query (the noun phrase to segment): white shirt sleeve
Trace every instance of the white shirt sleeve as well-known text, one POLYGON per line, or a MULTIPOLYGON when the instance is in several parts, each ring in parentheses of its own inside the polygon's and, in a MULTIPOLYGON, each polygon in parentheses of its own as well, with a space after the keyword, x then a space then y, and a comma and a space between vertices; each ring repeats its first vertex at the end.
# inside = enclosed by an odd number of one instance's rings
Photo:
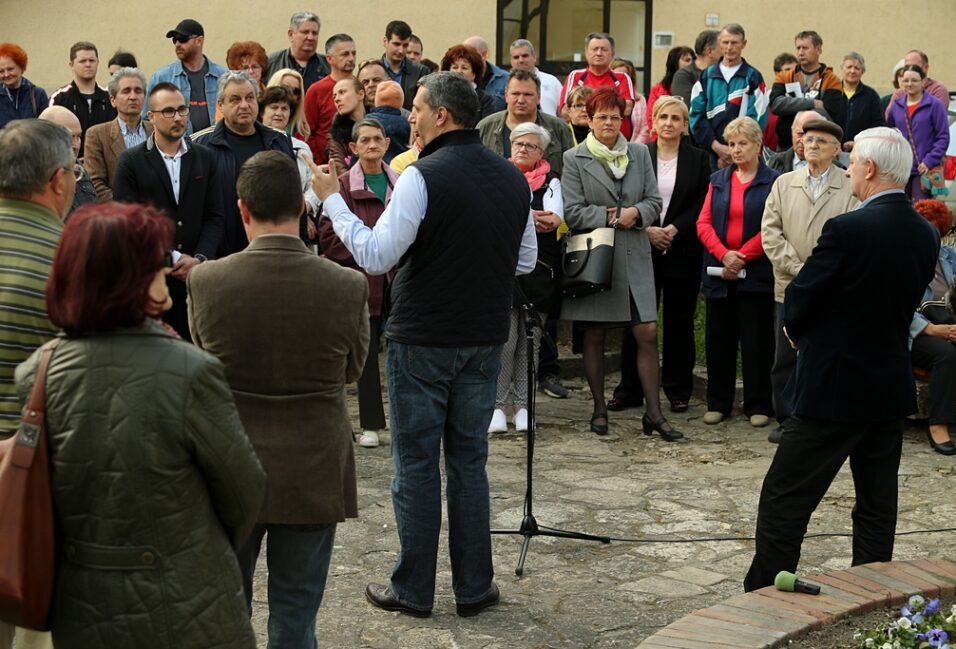
POLYGON ((522 275, 530 273, 535 268, 537 261, 537 237, 535 227, 535 223, 532 210, 529 209, 528 218, 519 249, 518 263, 517 264, 516 275, 522 275))
POLYGON ((550 211, 559 216, 564 221, 563 213, 564 209, 563 196, 559 179, 554 177, 548 185, 550 191, 546 192, 543 198, 543 210, 550 211))
POLYGON ((384 274, 395 266, 415 240, 420 225, 427 209, 427 189, 421 173, 414 167, 408 167, 395 184, 391 199, 374 228, 369 228, 351 212, 339 194, 333 194, 324 203, 324 212, 332 222, 335 233, 351 253, 357 264, 372 275, 384 274))

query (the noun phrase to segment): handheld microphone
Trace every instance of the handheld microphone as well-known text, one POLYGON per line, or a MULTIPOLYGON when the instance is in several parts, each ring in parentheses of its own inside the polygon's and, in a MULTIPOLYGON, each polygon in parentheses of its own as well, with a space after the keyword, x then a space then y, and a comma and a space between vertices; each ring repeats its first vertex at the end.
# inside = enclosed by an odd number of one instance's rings
POLYGON ((776 588, 781 591, 802 593, 814 595, 818 595, 821 590, 819 585, 808 583, 797 578, 795 574, 785 571, 780 571, 776 576, 774 583, 776 588))

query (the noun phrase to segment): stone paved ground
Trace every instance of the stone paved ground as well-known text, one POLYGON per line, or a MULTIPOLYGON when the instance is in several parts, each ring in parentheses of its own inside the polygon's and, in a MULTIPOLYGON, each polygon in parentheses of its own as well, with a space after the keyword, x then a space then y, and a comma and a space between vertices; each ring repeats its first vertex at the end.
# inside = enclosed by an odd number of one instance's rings
MULTIPOLYGON (((463 619, 455 616, 445 533, 441 540, 435 609, 431 619, 422 620, 374 609, 363 598, 367 581, 386 582, 398 548, 390 500, 391 461, 387 444, 375 449, 356 448, 360 518, 340 524, 325 599, 318 617, 317 637, 324 648, 492 649, 517 647, 539 649, 632 647, 675 619, 738 593, 753 552, 752 542, 655 543, 614 541, 610 545, 544 537, 533 538, 522 578, 513 574, 522 537, 494 536, 494 561, 503 603, 474 618, 463 619)), ((714 427, 702 424, 704 404, 694 399, 690 412, 670 418, 686 435, 684 442, 669 444, 640 434, 640 410, 611 414, 612 435, 602 439, 586 431, 591 408, 582 379, 566 381, 573 391, 569 400, 540 399, 535 465, 535 514, 539 524, 623 538, 745 537, 752 534, 759 489, 775 448, 765 441, 768 429, 752 429, 741 415, 714 427)), ((956 463, 929 450, 923 428, 910 426, 904 438, 899 530, 953 526, 956 516, 952 494, 956 463)), ((493 527, 515 529, 520 523, 525 481, 525 437, 511 433, 491 439, 489 466, 493 527)), ((850 474, 845 466, 810 524, 810 531, 849 531, 853 496, 850 474)), ((819 538, 805 541, 801 572, 838 569, 850 566, 851 550, 849 538, 819 538)), ((895 559, 931 556, 956 557, 956 533, 898 536, 895 559)), ((265 561, 261 559, 256 584, 254 623, 261 647, 265 647, 266 609, 265 561)), ((618 376, 608 378, 608 394, 618 376)))

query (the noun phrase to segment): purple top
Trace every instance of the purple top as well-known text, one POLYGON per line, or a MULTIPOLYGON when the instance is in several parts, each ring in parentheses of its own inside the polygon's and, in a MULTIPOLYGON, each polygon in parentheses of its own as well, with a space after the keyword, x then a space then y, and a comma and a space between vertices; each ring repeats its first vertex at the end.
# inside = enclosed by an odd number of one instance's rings
POLYGON ((897 128, 915 147, 919 160, 914 159, 911 175, 916 175, 918 163, 923 162, 930 168, 940 164, 943 160, 950 141, 946 107, 936 98, 925 92, 910 119, 912 134, 911 139, 907 125, 907 117, 906 94, 890 103, 886 125, 897 128))

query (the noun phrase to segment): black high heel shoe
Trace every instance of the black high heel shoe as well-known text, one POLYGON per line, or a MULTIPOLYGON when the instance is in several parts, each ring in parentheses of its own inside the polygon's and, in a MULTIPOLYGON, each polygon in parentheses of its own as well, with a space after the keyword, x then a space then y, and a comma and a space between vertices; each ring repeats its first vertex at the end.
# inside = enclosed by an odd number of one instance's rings
POLYGON ((607 411, 603 413, 593 413, 590 423, 590 430, 599 435, 607 435, 609 430, 608 423, 608 418, 607 411), (606 423, 602 425, 600 424, 596 424, 595 421, 603 418, 606 423))
POLYGON ((943 443, 939 443, 934 440, 930 431, 927 429, 927 437, 931 447, 932 447, 935 452, 945 455, 956 455, 956 445, 951 440, 943 443))
POLYGON ((642 418, 642 426, 644 434, 650 436, 656 431, 664 441, 672 442, 683 438, 684 436, 681 432, 672 428, 667 431, 663 430, 663 425, 668 424, 667 419, 662 417, 659 421, 655 422, 645 413, 642 418))

